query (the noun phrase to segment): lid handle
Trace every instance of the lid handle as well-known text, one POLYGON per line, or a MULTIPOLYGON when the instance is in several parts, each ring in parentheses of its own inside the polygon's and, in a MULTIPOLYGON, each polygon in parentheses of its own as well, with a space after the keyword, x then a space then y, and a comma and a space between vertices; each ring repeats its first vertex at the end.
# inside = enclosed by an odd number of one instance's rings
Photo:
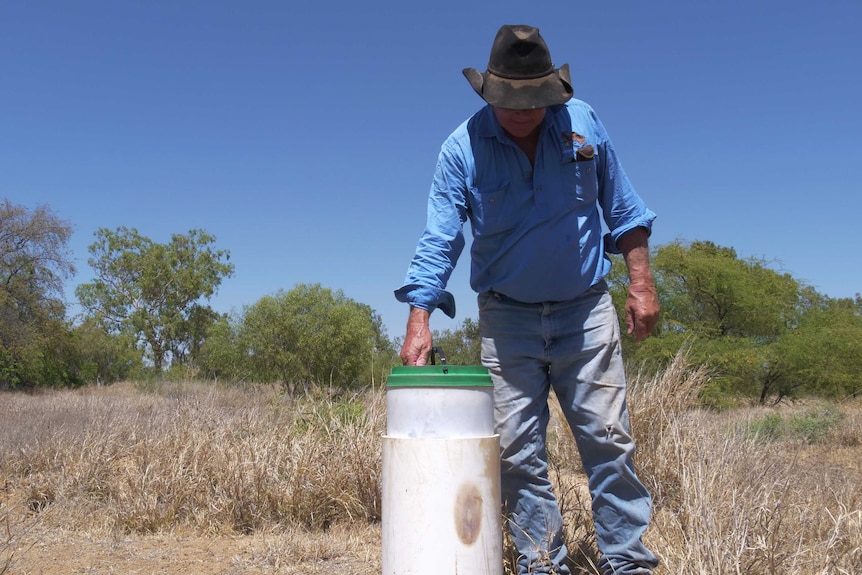
POLYGON ((430 357, 431 365, 436 365, 435 360, 435 354, 439 355, 441 365, 447 365, 447 361, 444 350, 440 347, 436 346, 432 347, 430 357))

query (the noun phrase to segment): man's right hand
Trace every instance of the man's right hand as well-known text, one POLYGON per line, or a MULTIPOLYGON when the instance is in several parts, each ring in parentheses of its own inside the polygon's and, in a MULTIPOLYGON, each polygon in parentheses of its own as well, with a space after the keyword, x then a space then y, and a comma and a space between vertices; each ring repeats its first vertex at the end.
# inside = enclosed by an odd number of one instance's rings
POLYGON ((408 319, 405 337, 400 356, 404 365, 425 366, 433 345, 430 324, 430 312, 417 307, 411 307, 408 319))

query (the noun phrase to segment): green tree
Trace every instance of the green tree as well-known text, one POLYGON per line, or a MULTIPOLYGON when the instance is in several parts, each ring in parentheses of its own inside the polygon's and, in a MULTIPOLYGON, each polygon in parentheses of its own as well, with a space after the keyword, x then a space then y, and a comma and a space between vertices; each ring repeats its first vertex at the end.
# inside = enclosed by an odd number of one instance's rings
POLYGON ((788 274, 781 274, 769 268, 762 259, 740 259, 733 248, 721 247, 711 242, 693 242, 689 246, 676 241, 660 248, 653 259, 665 311, 662 329, 681 329, 689 333, 711 337, 729 336, 775 339, 791 324, 796 314, 800 285, 788 274))
POLYGON ((200 350, 197 363, 202 377, 211 380, 242 381, 250 378, 250 369, 252 361, 246 348, 240 340, 240 332, 242 328, 242 316, 233 316, 225 314, 212 323, 209 328, 200 350))
POLYGON ((293 394, 297 383, 307 389, 310 384, 334 384, 340 387, 349 386, 359 382, 362 376, 368 374, 375 349, 388 346, 379 316, 368 306, 346 297, 342 291, 334 291, 319 284, 301 284, 288 291, 266 296, 245 309, 236 338, 245 355, 245 361, 251 378, 257 381, 281 381, 293 394))
POLYGON ((35 385, 64 385, 77 383, 73 372, 68 369, 70 339, 63 293, 63 282, 75 273, 67 245, 72 233, 69 223, 61 219, 46 206, 38 206, 32 210, 3 199, 0 203, 0 386, 35 385))
MULTIPOLYGON (((788 274, 775 271, 762 259, 740 259, 734 250, 707 242, 676 242, 654 249, 653 267, 662 308, 657 335, 639 344, 626 339, 627 358, 641 367, 662 368, 682 345, 689 345, 690 360, 711 367, 713 375, 708 393, 719 400, 733 396, 757 397, 762 403, 804 393, 827 395, 857 393, 862 368, 856 358, 862 356, 862 338, 858 329, 860 314, 858 300, 833 300, 800 283, 788 274)), ((622 309, 627 284, 621 260, 615 260, 610 282, 618 310, 622 309)))
POLYGON ((675 242, 658 248, 652 260, 662 309, 658 340, 636 349, 635 356, 643 362, 649 353, 659 349, 663 358, 669 357, 673 346, 685 342, 691 342, 690 356, 693 361, 710 366, 714 374, 711 391, 724 396, 740 395, 761 397, 762 402, 786 376, 777 366, 774 345, 794 326, 800 311, 802 286, 788 274, 775 271, 759 258, 741 259, 732 248, 722 247, 707 241, 687 243, 675 242))
POLYGON ((169 243, 161 244, 139 234, 136 229, 121 227, 114 231, 102 228, 96 232, 96 240, 89 248, 92 257, 88 261, 97 274, 92 282, 80 285, 75 292, 82 305, 111 332, 133 334, 157 370, 161 370, 168 361, 183 363, 193 361, 209 322, 215 317, 211 309, 202 302, 214 294, 223 279, 233 274, 234 266, 228 262, 230 252, 214 248, 215 238, 203 230, 193 229, 187 234, 173 234, 169 243))
POLYGON ((802 391, 835 398, 862 395, 862 299, 858 294, 855 299, 824 299, 817 305, 807 307, 800 316, 798 324, 774 345, 770 366, 778 376, 773 383, 773 389, 763 390, 762 400, 768 391, 780 397, 802 391))
POLYGON ((105 330, 104 326, 93 318, 86 318, 81 324, 75 327, 74 332, 77 349, 78 370, 81 378, 86 383, 99 385, 108 384, 123 380, 141 368, 141 358, 135 346, 134 338, 125 333, 110 333, 105 330))

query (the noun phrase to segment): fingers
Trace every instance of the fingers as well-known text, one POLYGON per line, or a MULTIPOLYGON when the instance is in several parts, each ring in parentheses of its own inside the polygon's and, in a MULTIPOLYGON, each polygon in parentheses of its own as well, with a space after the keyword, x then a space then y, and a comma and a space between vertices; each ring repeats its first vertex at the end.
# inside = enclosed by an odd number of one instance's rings
POLYGON ((432 341, 429 334, 426 338, 425 334, 416 334, 408 332, 400 354, 403 365, 410 365, 423 366, 427 364, 428 359, 432 346, 432 341))
POLYGON ((636 316, 633 329, 629 329, 629 333, 634 332, 635 340, 637 342, 639 342, 646 338, 651 332, 651 330, 647 322, 644 321, 640 318, 636 316))
POLYGON ((430 312, 416 307, 411 307, 410 314, 408 318, 406 333, 400 356, 404 365, 414 365, 421 366, 426 365, 428 356, 432 348, 432 336, 429 324, 430 312))
POLYGON ((405 351, 403 349, 400 355, 403 365, 416 365, 420 358, 419 354, 413 351, 405 351))
POLYGON ((402 354, 401 357, 403 365, 408 365, 423 366, 427 364, 428 355, 423 353, 415 352, 411 352, 406 354, 402 354))

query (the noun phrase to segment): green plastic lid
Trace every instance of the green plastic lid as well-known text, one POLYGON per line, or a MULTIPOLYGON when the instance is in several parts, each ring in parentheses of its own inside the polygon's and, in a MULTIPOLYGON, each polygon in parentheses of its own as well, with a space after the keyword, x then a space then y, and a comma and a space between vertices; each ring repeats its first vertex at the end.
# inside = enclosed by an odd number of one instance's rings
POLYGON ((493 384, 486 368, 481 366, 444 365, 408 366, 399 366, 393 367, 387 381, 387 387, 492 387, 493 384))

